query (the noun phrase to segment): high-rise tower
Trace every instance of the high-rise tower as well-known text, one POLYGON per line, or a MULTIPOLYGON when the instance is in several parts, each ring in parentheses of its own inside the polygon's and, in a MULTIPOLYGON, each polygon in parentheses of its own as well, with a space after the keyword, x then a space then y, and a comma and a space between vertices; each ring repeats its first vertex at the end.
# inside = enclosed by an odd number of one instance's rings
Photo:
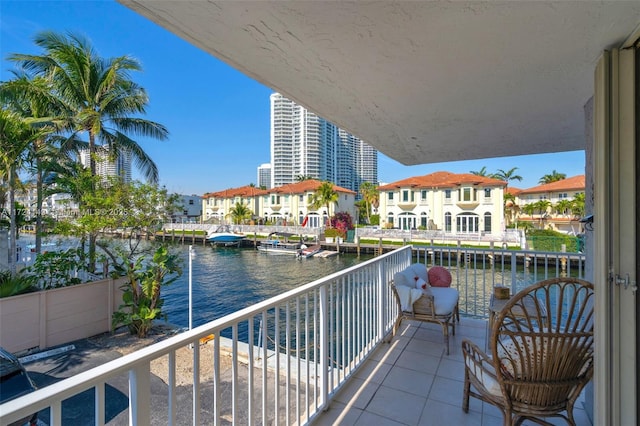
POLYGON ((299 176, 331 181, 337 185, 358 192, 361 182, 378 183, 377 151, 369 145, 353 135, 311 112, 302 106, 278 93, 274 93, 270 96, 271 110, 271 186, 276 187, 295 182, 299 176))
MULTIPOLYGON (((118 155, 112 156, 107 147, 96 147, 96 175, 100 176, 103 178, 110 176, 118 176, 122 178, 125 183, 131 182, 132 178, 131 165, 131 154, 127 152, 122 152, 118 155)), ((90 156, 88 148, 80 151, 80 162, 83 166, 88 168, 90 164, 90 156)))

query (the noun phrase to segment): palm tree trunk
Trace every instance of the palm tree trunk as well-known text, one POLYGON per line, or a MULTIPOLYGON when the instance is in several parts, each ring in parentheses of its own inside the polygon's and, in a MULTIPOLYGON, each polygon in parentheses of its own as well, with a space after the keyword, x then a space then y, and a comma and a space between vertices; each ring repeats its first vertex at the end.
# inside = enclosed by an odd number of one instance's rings
POLYGON ((36 161, 36 168, 37 172, 36 179, 36 194, 37 198, 36 203, 36 214, 35 237, 35 253, 40 255, 41 251, 42 229, 42 223, 43 185, 43 172, 41 168, 40 160, 38 158, 36 161))
MULTIPOLYGON (((89 260, 87 269, 91 273, 95 272, 96 258, 96 235, 92 232, 89 236, 89 249, 88 254, 89 260)), ((95 136, 93 132, 89 131, 89 154, 90 158, 89 162, 90 166, 91 176, 94 177, 96 176, 96 170, 95 153, 96 149, 95 142, 95 136)), ((93 214, 93 212, 89 210, 88 214, 93 214)), ((93 181, 92 185, 96 183, 93 181)))
POLYGON ((17 244, 15 236, 17 232, 16 221, 17 212, 15 206, 15 180, 16 178, 14 168, 10 166, 8 171, 9 179, 9 191, 10 225, 9 233, 10 237, 10 242, 9 249, 10 253, 9 260, 9 269, 12 275, 16 275, 17 249, 17 244))

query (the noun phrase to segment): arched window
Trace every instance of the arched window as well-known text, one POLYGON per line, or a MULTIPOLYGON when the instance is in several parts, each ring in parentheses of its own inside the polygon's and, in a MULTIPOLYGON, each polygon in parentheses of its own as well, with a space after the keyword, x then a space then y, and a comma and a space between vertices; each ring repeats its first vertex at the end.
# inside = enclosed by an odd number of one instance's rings
POLYGON ((491 213, 490 212, 486 212, 484 215, 484 231, 490 233, 491 233, 492 229, 491 225, 492 217, 491 213))
POLYGON ((393 213, 389 213, 388 216, 387 221, 391 228, 392 227, 394 226, 394 220, 393 213))
POLYGON ((445 232, 451 232, 452 230, 452 214, 448 212, 446 212, 444 218, 445 232))
POLYGON ((426 212, 422 212, 420 216, 420 225, 423 229, 427 229, 428 219, 427 214, 426 212))
POLYGON ((457 216, 457 233, 479 233, 479 219, 478 215, 474 214, 467 213, 465 214, 461 214, 457 216))

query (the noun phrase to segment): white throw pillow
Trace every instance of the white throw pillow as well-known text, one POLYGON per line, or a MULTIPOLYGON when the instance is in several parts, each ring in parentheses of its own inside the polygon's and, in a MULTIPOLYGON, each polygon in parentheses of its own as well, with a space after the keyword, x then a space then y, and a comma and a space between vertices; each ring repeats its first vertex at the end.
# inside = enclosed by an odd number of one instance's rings
POLYGON ((418 289, 425 290, 429 290, 430 288, 429 284, 423 279, 419 277, 417 278, 419 279, 415 280, 415 287, 418 289))

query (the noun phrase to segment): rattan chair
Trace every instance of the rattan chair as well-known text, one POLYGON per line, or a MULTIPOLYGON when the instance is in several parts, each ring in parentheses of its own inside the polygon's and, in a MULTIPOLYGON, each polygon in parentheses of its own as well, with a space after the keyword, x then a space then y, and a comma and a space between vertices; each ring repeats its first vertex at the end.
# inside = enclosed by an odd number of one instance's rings
POLYGON ((561 417, 574 426, 573 408, 576 400, 587 383, 591 380, 593 372, 593 310, 594 300, 593 285, 586 281, 573 278, 554 278, 537 283, 517 293, 497 315, 490 333, 489 347, 492 357, 484 353, 477 345, 466 339, 462 342, 465 370, 463 405, 464 412, 468 412, 470 395, 497 406, 503 412, 505 425, 519 425, 526 419, 542 424, 550 424, 543 419, 549 417, 561 417))

